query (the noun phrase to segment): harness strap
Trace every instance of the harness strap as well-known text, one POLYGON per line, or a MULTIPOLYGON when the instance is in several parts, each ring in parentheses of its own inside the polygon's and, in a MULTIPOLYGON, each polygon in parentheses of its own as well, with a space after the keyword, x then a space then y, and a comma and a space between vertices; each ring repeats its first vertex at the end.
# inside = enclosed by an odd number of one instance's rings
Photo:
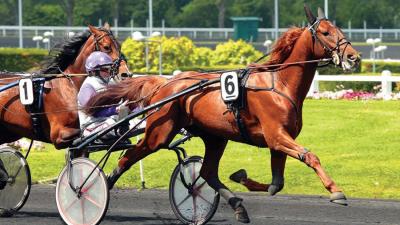
POLYGON ((246 83, 248 79, 251 72, 249 69, 244 69, 246 70, 242 70, 238 78, 239 78, 239 96, 237 100, 229 104, 229 109, 233 112, 235 119, 237 125, 241 136, 244 141, 249 144, 250 144, 254 143, 251 141, 249 133, 248 133, 244 122, 240 115, 240 110, 246 107, 246 83))
POLYGON ((235 108, 234 106, 233 111, 235 118, 236 123, 239 129, 240 134, 241 136, 245 141, 246 142, 250 144, 252 142, 248 133, 245 125, 240 115, 240 111, 236 106, 235 108))
POLYGON ((45 79, 44 78, 34 82, 34 100, 33 104, 26 107, 27 113, 28 111, 31 117, 32 125, 34 136, 39 140, 44 140, 46 139, 42 129, 41 114, 43 111, 43 96, 45 79))

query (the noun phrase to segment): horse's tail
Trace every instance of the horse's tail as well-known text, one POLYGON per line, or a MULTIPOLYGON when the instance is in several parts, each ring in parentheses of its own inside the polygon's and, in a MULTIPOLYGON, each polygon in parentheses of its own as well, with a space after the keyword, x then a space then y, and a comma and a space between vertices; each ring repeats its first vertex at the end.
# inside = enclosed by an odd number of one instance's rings
POLYGON ((104 91, 97 94, 90 99, 86 105, 85 110, 86 114, 92 115, 103 107, 108 107, 109 105, 116 104, 123 100, 123 101, 128 100, 128 104, 131 109, 133 109, 139 106, 144 107, 148 105, 152 96, 158 89, 163 84, 168 80, 164 77, 158 76, 143 76, 141 77, 129 78, 124 80, 117 84, 111 85, 104 91))

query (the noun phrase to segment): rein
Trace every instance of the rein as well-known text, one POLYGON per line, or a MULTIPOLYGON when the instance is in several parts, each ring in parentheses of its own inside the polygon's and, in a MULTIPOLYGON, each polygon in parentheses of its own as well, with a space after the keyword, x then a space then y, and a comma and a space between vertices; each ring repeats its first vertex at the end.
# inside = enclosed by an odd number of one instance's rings
POLYGON ((95 47, 95 51, 101 51, 108 54, 109 53, 111 52, 111 49, 107 51, 102 51, 99 46, 99 41, 105 37, 108 36, 112 41, 114 45, 115 49, 119 49, 118 54, 118 58, 114 60, 112 65, 111 66, 110 74, 110 78, 115 78, 113 77, 117 76, 120 65, 121 62, 124 61, 126 62, 126 58, 124 54, 122 53, 119 45, 118 42, 113 34, 111 30, 104 29, 102 28, 98 28, 102 31, 106 33, 97 38, 94 35, 95 47))
MULTIPOLYGON (((351 44, 352 43, 345 38, 341 38, 336 41, 336 46, 332 48, 331 48, 323 41, 319 38, 317 34, 317 30, 322 20, 328 20, 325 18, 320 18, 322 19, 317 19, 313 24, 308 27, 309 32, 310 31, 313 38, 313 42, 317 41, 323 48, 325 52, 329 53, 332 57, 332 60, 335 65, 339 65, 343 61, 344 57, 344 53, 349 44, 350 46, 351 44), (343 45, 345 45, 343 52, 341 54, 340 47, 343 45)), ((337 32, 338 32, 338 28, 335 28, 337 32)))

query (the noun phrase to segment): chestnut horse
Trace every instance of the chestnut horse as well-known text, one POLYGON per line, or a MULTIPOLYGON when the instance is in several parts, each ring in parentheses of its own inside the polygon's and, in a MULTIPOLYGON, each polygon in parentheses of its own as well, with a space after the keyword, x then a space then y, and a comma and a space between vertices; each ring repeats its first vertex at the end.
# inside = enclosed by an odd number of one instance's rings
MULTIPOLYGON (((72 142, 80 133, 78 116, 77 111, 77 94, 86 76, 74 76, 70 77, 66 75, 65 77, 52 79, 44 84, 43 103, 43 113, 39 113, 40 126, 42 130, 41 135, 35 134, 30 113, 26 109, 20 102, 18 87, 14 87, 1 92, 0 95, 0 105, 1 109, 0 114, 0 144, 12 142, 24 137, 51 143, 58 149, 68 147, 72 142)), ((39 72, 39 74, 58 74, 62 71, 66 74, 85 74, 85 62, 87 57, 94 51, 101 51, 105 52, 111 56, 119 70, 119 73, 129 73, 126 62, 122 60, 122 55, 120 51, 120 45, 113 35, 108 24, 101 28, 96 28, 89 25, 89 30, 76 35, 60 45, 56 46, 51 52, 54 56, 47 61, 46 68, 39 72)), ((2 71, 0 80, 5 78, 9 78, 16 74, 2 71)), ((4 85, 11 81, 19 80, 20 76, 14 76, 16 80, 4 79, 8 82, 0 84, 4 85)))
MULTIPOLYGON (((219 162, 222 156, 228 140, 252 144, 256 146, 271 148, 272 184, 277 192, 283 187, 285 162, 287 155, 304 163, 315 171, 324 186, 331 194, 331 201, 340 204, 346 204, 346 198, 340 189, 324 170, 317 156, 295 141, 302 128, 302 106, 313 79, 318 64, 317 60, 332 57, 332 61, 347 70, 353 68, 360 59, 359 54, 346 39, 342 31, 325 18, 321 9, 317 18, 313 15, 308 7, 304 7, 310 25, 306 28, 292 28, 281 36, 275 46, 269 62, 262 64, 255 64, 250 66, 251 72, 246 84, 246 106, 239 112, 250 140, 245 140, 241 134, 236 122, 234 114, 228 109, 221 97, 220 85, 216 84, 202 89, 174 100, 166 104, 147 119, 144 138, 124 155, 120 160, 117 167, 109 177, 109 183, 110 189, 120 176, 138 161, 162 148, 166 148, 182 127, 204 140, 205 148, 205 155, 200 174, 212 188, 216 190, 231 205, 235 212, 236 219, 241 222, 246 223, 250 221, 242 200, 234 195, 220 180, 218 176, 219 162), (273 72, 269 71, 272 66, 273 72)), ((126 80, 93 98, 91 102, 92 107, 108 98, 112 102, 118 102, 122 96, 136 104, 139 100, 145 106, 162 100, 204 79, 212 79, 219 78, 220 74, 208 74, 193 72, 184 72, 168 80, 158 77, 142 77, 126 80)))

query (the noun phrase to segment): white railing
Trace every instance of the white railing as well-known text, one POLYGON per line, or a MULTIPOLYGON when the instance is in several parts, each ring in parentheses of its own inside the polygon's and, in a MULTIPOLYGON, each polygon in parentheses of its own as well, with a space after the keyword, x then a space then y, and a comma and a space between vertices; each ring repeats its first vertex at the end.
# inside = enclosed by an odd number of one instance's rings
POLYGON ((352 75, 319 75, 318 70, 316 73, 307 96, 313 96, 313 93, 318 93, 319 91, 319 81, 353 81, 376 82, 381 82, 382 93, 385 100, 391 99, 392 89, 392 83, 395 82, 400 82, 400 76, 392 76, 391 72, 387 70, 384 70, 381 74, 380 76, 370 76, 366 75, 362 76, 352 75))

